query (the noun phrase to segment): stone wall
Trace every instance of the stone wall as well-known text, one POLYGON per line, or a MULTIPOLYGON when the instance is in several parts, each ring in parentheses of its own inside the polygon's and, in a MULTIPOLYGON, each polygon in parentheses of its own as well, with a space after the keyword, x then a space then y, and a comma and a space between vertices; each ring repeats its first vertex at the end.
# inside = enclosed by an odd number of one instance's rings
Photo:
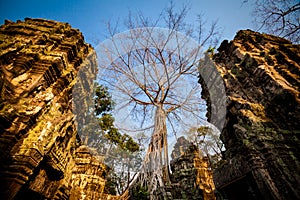
POLYGON ((213 180, 212 171, 210 170, 207 157, 203 157, 201 153, 193 143, 191 143, 183 137, 179 137, 175 145, 171 155, 172 159, 170 164, 172 173, 171 176, 171 183, 172 181, 170 192, 172 195, 173 199, 184 199, 193 200, 191 199, 200 200, 216 200, 214 193, 215 187, 213 180))
POLYGON ((104 187, 104 178, 105 166, 94 158, 86 148, 82 147, 76 128, 75 117, 72 111, 72 89, 76 81, 77 74, 80 68, 88 67, 92 76, 96 74, 96 55, 91 46, 85 43, 82 34, 76 29, 71 28, 69 24, 40 19, 26 19, 15 22, 7 21, 0 27, 0 95, 0 141, 1 199, 78 199, 82 198, 91 199, 99 196, 104 187), (94 189, 100 190, 96 195, 94 189))
POLYGON ((150 196, 149 192, 147 192, 147 186, 141 180, 138 176, 128 188, 130 196, 128 197, 123 194, 119 199, 130 199, 135 200, 140 199, 173 200, 216 200, 215 190, 215 186, 213 180, 213 175, 212 171, 210 167, 208 158, 203 156, 202 152, 196 147, 196 145, 186 139, 183 136, 178 138, 176 143, 173 148, 171 155, 172 159, 170 163, 170 174, 169 172, 170 181, 162 180, 166 183, 163 187, 159 187, 154 191, 153 196, 150 196), (144 194, 140 196, 139 194, 144 194))
POLYGON ((286 40, 275 36, 257 33, 249 30, 239 31, 232 42, 224 41, 218 49, 219 52, 212 57, 224 81, 227 99, 227 109, 226 122, 221 135, 226 147, 225 157, 227 163, 214 172, 215 187, 230 199, 270 199, 300 199, 300 179, 299 174, 300 168, 298 148, 300 144, 299 140, 300 132, 300 93, 299 89, 300 83, 300 46, 292 44, 286 40), (245 189, 239 189, 240 184, 246 184, 245 189), (231 194, 233 190, 237 195, 231 194))
POLYGON ((72 171, 72 186, 70 199, 75 199, 73 200, 82 199, 101 199, 101 195, 103 194, 105 183, 106 167, 100 159, 92 155, 91 155, 90 151, 88 147, 82 145, 76 150, 75 157, 75 167, 72 171))

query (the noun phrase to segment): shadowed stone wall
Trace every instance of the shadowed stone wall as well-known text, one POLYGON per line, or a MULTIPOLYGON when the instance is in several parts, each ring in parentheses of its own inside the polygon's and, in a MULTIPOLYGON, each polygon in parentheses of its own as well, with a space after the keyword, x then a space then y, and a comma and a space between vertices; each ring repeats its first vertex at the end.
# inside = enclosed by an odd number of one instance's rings
POLYGON ((227 99, 227 109, 226 122, 221 135, 227 149, 225 153, 226 164, 220 167, 214 174, 215 183, 218 190, 223 191, 223 195, 230 199, 285 199, 300 199, 299 157, 300 117, 300 93, 299 89, 300 83, 300 46, 292 44, 284 39, 270 35, 257 33, 249 30, 239 31, 232 42, 224 41, 218 49, 219 53, 214 55, 213 59, 224 81, 227 99))

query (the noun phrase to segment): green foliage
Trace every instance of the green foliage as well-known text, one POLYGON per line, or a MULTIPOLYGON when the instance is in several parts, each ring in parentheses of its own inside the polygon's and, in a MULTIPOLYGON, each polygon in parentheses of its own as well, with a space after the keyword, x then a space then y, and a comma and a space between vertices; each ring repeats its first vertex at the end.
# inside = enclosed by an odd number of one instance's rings
POLYGON ((100 127, 101 127, 102 132, 106 138, 114 144, 118 146, 123 150, 127 150, 131 152, 135 152, 139 150, 139 146, 133 139, 130 135, 126 134, 126 133, 122 135, 114 125, 114 119, 112 115, 110 114, 104 113, 99 119, 98 117, 100 127))
POLYGON ((132 137, 126 134, 125 134, 121 136, 121 144, 123 145, 120 145, 122 149, 123 148, 125 150, 127 150, 131 152, 135 152, 139 150, 139 145, 134 141, 132 137))
POLYGON ((128 185, 130 180, 130 174, 135 166, 139 167, 139 163, 141 163, 140 156, 140 145, 129 135, 125 133, 122 134, 114 124, 115 120, 111 113, 115 104, 112 99, 106 87, 99 85, 96 87, 94 100, 95 104, 95 113, 97 120, 98 128, 91 124, 85 129, 92 133, 89 135, 89 144, 93 144, 94 148, 95 146, 101 154, 106 156, 105 161, 106 164, 111 167, 107 177, 104 191, 108 194, 116 195, 117 194, 121 194, 128 185))
POLYGON ((107 179, 106 177, 105 187, 104 188, 104 193, 107 194, 115 195, 117 194, 116 190, 117 184, 117 182, 112 179, 110 175, 107 179))
POLYGON ((215 50, 215 47, 212 47, 210 46, 207 51, 207 53, 209 53, 213 55, 215 50))
POLYGON ((140 185, 136 185, 138 186, 133 189, 131 194, 130 195, 131 199, 136 200, 142 200, 140 199, 146 200, 150 199, 149 196, 149 191, 148 193, 147 188, 140 185))
POLYGON ((103 134, 105 135, 107 139, 108 139, 115 144, 116 144, 120 143, 120 139, 121 135, 118 130, 114 125, 114 119, 111 114, 104 113, 101 117, 98 118, 99 124, 103 134))
POLYGON ((103 114, 101 113, 109 112, 113 109, 114 105, 114 103, 112 100, 112 98, 108 91, 107 87, 101 86, 103 85, 99 85, 96 87, 95 94, 95 113, 97 116, 103 114))
POLYGON ((127 134, 121 134, 118 129, 114 126, 114 122, 115 120, 111 113, 115 103, 113 101, 111 96, 108 91, 107 87, 101 86, 103 85, 99 85, 96 87, 95 94, 95 113, 98 117, 99 127, 100 125, 102 135, 114 144, 120 147, 121 149, 130 151, 131 152, 135 152, 139 150, 139 145, 134 141, 132 137, 127 134))

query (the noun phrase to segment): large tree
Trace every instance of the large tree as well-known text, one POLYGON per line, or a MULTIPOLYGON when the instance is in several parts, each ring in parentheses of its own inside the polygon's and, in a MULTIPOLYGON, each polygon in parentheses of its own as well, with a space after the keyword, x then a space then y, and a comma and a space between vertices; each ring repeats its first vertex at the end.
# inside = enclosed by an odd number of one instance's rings
POLYGON ((200 58, 204 46, 208 47, 216 45, 216 37, 219 33, 215 22, 210 25, 204 23, 202 16, 198 16, 197 26, 194 26, 185 22, 189 9, 185 6, 176 12, 173 4, 171 3, 170 7, 166 8, 157 19, 152 21, 140 13, 136 16, 129 15, 125 24, 129 31, 117 35, 115 29, 110 23, 108 27, 111 35, 111 39, 100 46, 101 58, 99 58, 100 72, 100 82, 109 88, 118 100, 116 102, 120 109, 126 106, 129 111, 129 115, 139 122, 140 131, 150 129, 151 133, 150 143, 143 162, 138 178, 142 186, 147 186, 151 199, 156 199, 155 193, 160 189, 163 195, 167 195, 163 188, 170 183, 169 173, 168 136, 178 134, 179 127, 187 128, 196 124, 200 124, 204 121, 205 103, 201 98, 200 91, 200 86, 197 81, 199 75, 197 65, 200 58))
MULTIPOLYGON (((300 39, 300 4, 299 0, 255 0, 253 13, 255 26, 257 24, 258 30, 262 30, 267 32, 273 34, 286 38, 292 41, 292 42, 299 43, 300 39)), ((246 0, 243 3, 251 3, 250 1, 246 0)))

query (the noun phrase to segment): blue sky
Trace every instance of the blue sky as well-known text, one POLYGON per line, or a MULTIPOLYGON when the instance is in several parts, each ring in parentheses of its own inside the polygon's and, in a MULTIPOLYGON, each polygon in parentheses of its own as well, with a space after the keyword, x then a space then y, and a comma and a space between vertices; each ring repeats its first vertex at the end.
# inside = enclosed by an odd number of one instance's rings
MULTIPOLYGON (((84 36, 86 41, 94 46, 101 42, 105 39, 105 22, 109 20, 115 21, 118 19, 121 21, 128 16, 128 10, 134 12, 139 10, 144 14, 149 17, 156 19, 161 10, 168 6, 169 0, 42 0, 0 0, 0 24, 3 24, 5 19, 15 21, 19 19, 22 20, 26 17, 51 19, 64 22, 68 22, 72 27, 80 29, 84 36)), ((188 2, 191 8, 186 20, 190 23, 195 23, 197 14, 204 13, 207 20, 210 21, 218 19, 219 24, 223 29, 222 39, 232 39, 237 31, 241 29, 253 28, 251 14, 252 6, 250 3, 242 5, 242 0, 232 0, 228 1, 220 0, 174 0, 175 5, 179 7, 184 3, 188 2)))
MULTIPOLYGON (((121 20, 128 16, 128 10, 134 11, 141 11, 145 16, 156 19, 162 10, 169 4, 169 0, 71 0, 0 0, 0 24, 3 24, 6 18, 13 21, 22 20, 27 17, 34 18, 42 18, 55 20, 63 22, 68 22, 72 27, 77 28, 83 33, 86 41, 95 47, 106 39, 105 22, 109 20, 114 21, 121 20)), ((227 39, 232 40, 238 30, 244 29, 253 28, 251 14, 252 8, 250 2, 246 5, 242 5, 242 0, 232 0, 228 1, 222 0, 174 0, 174 3, 179 7, 186 2, 190 4, 191 9, 187 17, 187 22, 192 24, 196 23, 196 19, 197 14, 203 13, 208 23, 214 20, 218 20, 220 26, 223 30, 222 40, 227 39)), ((174 138, 170 140, 169 144, 175 143, 174 138)), ((121 31, 127 31, 124 29, 121 27, 121 31)), ((169 154, 171 150, 172 145, 170 145, 169 154)), ((121 113, 120 115, 125 115, 121 113)))

